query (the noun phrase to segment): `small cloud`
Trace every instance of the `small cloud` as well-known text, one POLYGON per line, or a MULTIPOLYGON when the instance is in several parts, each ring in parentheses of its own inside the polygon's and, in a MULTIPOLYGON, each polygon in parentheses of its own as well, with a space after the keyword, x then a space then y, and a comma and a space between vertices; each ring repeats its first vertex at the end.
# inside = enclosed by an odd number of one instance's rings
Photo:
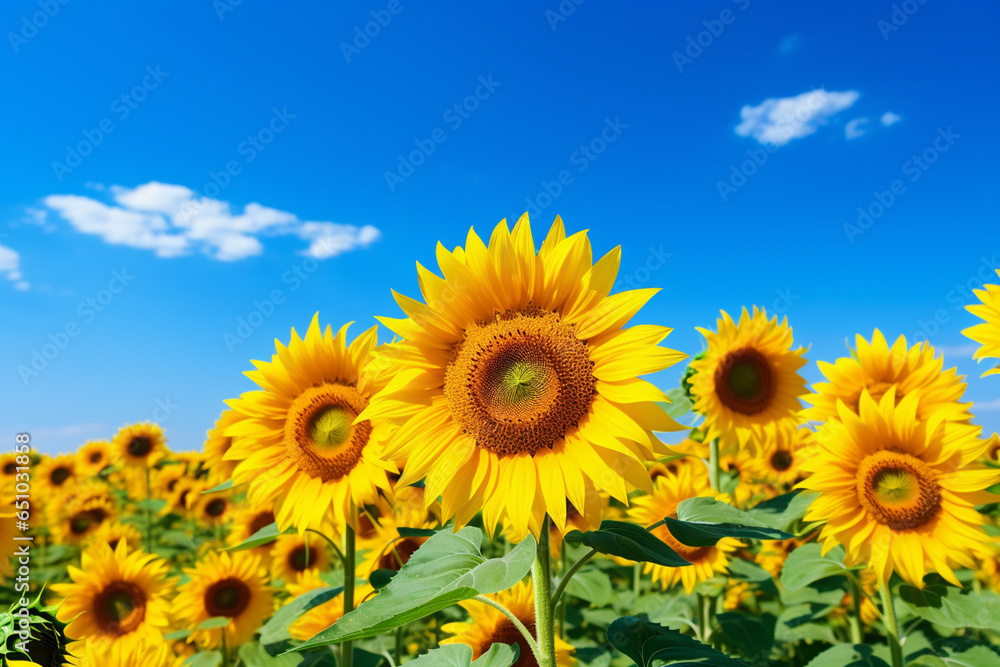
POLYGON ((845 127, 845 137, 849 140, 863 136, 866 131, 860 127, 870 122, 868 118, 863 117, 861 118, 854 119, 847 123, 845 127))
POLYGON ((160 257, 168 258, 188 255, 199 252, 219 261, 234 261, 262 254, 264 247, 261 237, 292 235, 311 243, 304 254, 323 259, 368 246, 381 236, 380 230, 370 225, 357 226, 325 221, 300 221, 296 215, 253 202, 246 205, 241 212, 234 212, 228 202, 200 196, 188 187, 152 181, 134 188, 113 185, 108 190, 112 203, 81 195, 51 195, 42 200, 45 206, 68 222, 79 232, 98 236, 107 243, 148 250, 160 257))
POLYGON ((979 411, 989 411, 1000 410, 1000 398, 987 401, 975 402, 972 409, 974 412, 979 411))
POLYGON ((6 278, 14 283, 14 288, 22 291, 29 289, 29 284, 23 278, 20 268, 20 257, 18 252, 4 245, 0 245, 0 271, 6 278))
POLYGON ((900 116, 892 112, 887 112, 881 116, 880 122, 883 126, 888 127, 892 125, 901 120, 900 116))
POLYGON ((962 357, 966 357, 971 359, 973 354, 977 351, 979 346, 975 344, 970 344, 966 345, 956 345, 952 346, 946 345, 939 345, 935 346, 935 352, 939 353, 945 356, 962 357))
POLYGON ((795 139, 806 137, 816 132, 819 126, 826 124, 832 116, 852 106, 859 97, 858 91, 827 91, 823 89, 818 89, 795 96, 783 98, 770 98, 755 106, 745 105, 741 110, 742 121, 735 129, 736 134, 743 136, 751 136, 762 144, 784 145, 795 139))

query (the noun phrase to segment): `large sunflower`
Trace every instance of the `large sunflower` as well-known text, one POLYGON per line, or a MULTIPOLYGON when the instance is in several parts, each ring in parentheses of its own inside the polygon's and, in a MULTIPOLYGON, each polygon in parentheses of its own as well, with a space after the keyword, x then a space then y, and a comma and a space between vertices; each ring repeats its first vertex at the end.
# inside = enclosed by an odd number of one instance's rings
POLYGON ((877 402, 864 390, 858 416, 842 402, 838 403, 839 420, 829 420, 816 436, 820 446, 803 467, 812 474, 797 487, 822 492, 806 512, 806 521, 827 521, 821 533, 825 551, 840 543, 846 547, 848 564, 867 562, 883 582, 895 571, 912 584, 921 587, 925 571, 935 571, 955 585, 960 585, 952 570, 955 564, 975 568, 971 552, 989 539, 980 526, 985 522, 974 506, 998 500, 984 489, 1000 481, 1000 470, 986 468, 975 462, 987 449, 989 442, 977 438, 979 427, 946 421, 939 413, 926 423, 916 419, 920 399, 916 393, 906 396, 897 403, 893 386, 877 402))
POLYGON ((442 498, 443 518, 456 517, 458 527, 465 524, 481 509, 490 532, 503 520, 513 525, 517 538, 538 530, 546 512, 561 529, 566 525, 566 500, 585 512, 585 499, 595 487, 626 503, 629 485, 650 488, 644 462, 665 449, 651 431, 679 430, 680 426, 655 402, 667 400, 662 391, 636 376, 661 370, 684 358, 683 354, 657 346, 672 330, 651 325, 622 328, 658 290, 640 289, 609 296, 619 266, 620 248, 615 248, 595 264, 585 231, 566 238, 561 219, 557 218, 537 255, 527 215, 510 232, 505 220, 496 226, 488 246, 470 229, 465 247, 449 251, 438 244, 437 257, 443 279, 418 264, 419 284, 425 303, 395 294, 407 319, 378 318, 404 339, 379 351, 379 364, 392 379, 360 417, 388 420, 399 426, 384 452, 392 460, 407 460, 400 482, 404 486, 425 477, 427 499, 442 498))
MULTIPOLYGON (((653 580, 659 582, 663 588, 670 588, 679 582, 683 584, 686 593, 691 594, 696 584, 712 577, 717 573, 727 573, 730 554, 742 544, 733 538, 723 537, 713 546, 694 547, 683 544, 675 538, 666 525, 662 524, 653 529, 652 533, 691 565, 682 567, 668 567, 646 562, 644 573, 651 573, 653 580)), ((627 513, 627 520, 642 526, 649 526, 659 523, 666 517, 676 517, 677 508, 680 502, 688 498, 714 495, 708 486, 707 475, 694 472, 689 468, 682 468, 675 474, 668 472, 657 477, 652 494, 635 498, 627 513)))
MULTIPOLYGON (((989 358, 1000 359, 1000 285, 987 284, 981 289, 973 290, 982 303, 966 306, 966 310, 985 321, 963 330, 963 334, 982 346, 972 356, 978 360, 989 358)), ((1000 363, 985 372, 983 376, 1000 373, 1000 363)), ((1000 277, 1000 269, 996 274, 1000 277)))
POLYGON ((121 427, 112 440, 111 444, 112 454, 116 461, 123 464, 127 467, 142 468, 153 465, 166 454, 166 439, 162 430, 158 424, 147 421, 121 427))
POLYGON ((837 402, 841 401, 857 415, 861 392, 866 389, 876 402, 893 386, 897 402, 909 394, 919 394, 917 418, 923 422, 939 411, 946 420, 967 421, 972 418, 968 411, 970 403, 959 403, 966 388, 963 376, 957 376, 955 368, 943 371, 943 357, 935 358, 935 348, 924 342, 908 348, 905 336, 900 336, 890 348, 882 333, 875 328, 870 345, 860 334, 856 335, 856 357, 840 358, 833 364, 819 360, 818 366, 828 381, 812 385, 815 393, 803 396, 803 400, 813 405, 801 412, 806 419, 821 422, 838 418, 837 402))
POLYGON ((154 556, 135 550, 128 552, 125 542, 121 540, 114 551, 105 543, 98 543, 83 553, 81 567, 68 566, 68 573, 73 583, 52 584, 51 591, 64 598, 57 614, 58 620, 69 623, 65 632, 71 637, 85 637, 88 642, 104 647, 119 645, 126 653, 143 641, 162 642, 162 635, 168 623, 169 604, 165 597, 172 583, 167 577, 167 564, 154 556))
POLYGON ((77 469, 82 476, 93 476, 98 474, 106 467, 111 464, 111 452, 110 443, 105 440, 91 440, 82 445, 76 454, 77 460, 77 469))
POLYGON ((232 475, 236 484, 249 483, 247 495, 252 504, 273 506, 280 529, 295 526, 300 533, 310 527, 317 528, 326 515, 339 525, 356 523, 356 508, 377 501, 379 489, 390 490, 387 472, 396 472, 394 464, 382 462, 378 452, 388 425, 355 418, 364 410, 372 393, 378 388, 379 376, 365 368, 376 341, 377 327, 367 330, 347 346, 347 324, 334 336, 330 326, 323 332, 315 315, 303 340, 293 328, 288 347, 276 341, 277 353, 270 362, 253 362, 258 369, 245 374, 263 388, 227 402, 242 417, 224 431, 234 440, 223 460, 240 461, 232 475))
POLYGON ((207 434, 207 438, 204 444, 204 465, 208 472, 208 481, 210 485, 217 485, 230 479, 237 464, 233 461, 224 459, 232 444, 232 437, 225 434, 226 429, 243 418, 243 416, 231 409, 225 409, 207 434))
MULTIPOLYGON (((339 592, 336 596, 310 609, 296 619, 288 628, 289 634, 292 638, 302 641, 308 640, 340 619, 343 615, 343 594, 339 592)), ((292 595, 298 597, 316 589, 329 586, 314 569, 303 573, 293 581, 287 582, 286 587, 292 595)), ((359 603, 374 594, 374 590, 368 583, 357 587, 354 593, 355 602, 359 603)))
POLYGON ((174 612, 179 622, 185 627, 193 629, 206 620, 215 617, 230 617, 230 623, 224 627, 199 630, 192 633, 188 640, 208 649, 216 648, 222 644, 224 632, 227 645, 235 646, 250 640, 262 623, 273 612, 273 591, 265 583, 258 558, 245 552, 210 552, 193 568, 184 570, 190 579, 181 586, 174 602, 174 612))
POLYGON ((744 307, 738 324, 723 310, 717 324, 718 332, 697 328, 707 341, 707 351, 689 365, 694 374, 689 380, 694 398, 693 409, 706 417, 703 426, 707 441, 718 437, 723 444, 754 447, 774 438, 777 429, 795 427, 796 415, 801 408, 798 398, 805 391, 805 382, 798 371, 806 362, 803 356, 804 348, 793 349, 793 335, 786 319, 779 323, 777 316, 769 320, 765 311, 754 306, 752 316, 744 307))
POLYGON ((297 534, 279 535, 271 548, 270 559, 272 576, 286 582, 292 581, 302 574, 310 571, 321 572, 327 569, 331 561, 327 548, 327 542, 313 533, 297 534))
POLYGON ((52 498, 60 492, 71 488, 75 483, 78 477, 76 466, 76 457, 72 454, 65 454, 54 457, 46 457, 32 470, 31 479, 34 493, 41 498, 52 498))
MULTIPOLYGON (((495 643, 516 644, 519 649, 519 657, 512 667, 539 667, 524 638, 512 622, 501 612, 492 606, 472 599, 459 603, 470 615, 470 622, 455 622, 444 624, 441 629, 453 636, 441 640, 439 644, 466 644, 473 648, 473 659, 477 659, 495 643)), ((533 637, 536 633, 533 589, 530 582, 520 582, 511 589, 487 596, 506 608, 523 624, 533 637)), ((555 642, 556 667, 568 667, 575 664, 573 647, 557 636, 555 642)))

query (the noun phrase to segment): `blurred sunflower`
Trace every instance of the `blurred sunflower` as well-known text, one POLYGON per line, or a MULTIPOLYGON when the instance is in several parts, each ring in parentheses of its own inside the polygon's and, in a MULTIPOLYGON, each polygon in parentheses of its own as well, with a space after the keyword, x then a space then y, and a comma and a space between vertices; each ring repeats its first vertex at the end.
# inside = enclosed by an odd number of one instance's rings
POLYGON ((183 476, 175 481, 172 486, 172 491, 167 494, 166 503, 161 511, 162 516, 172 512, 181 515, 187 515, 193 508, 200 497, 201 491, 206 490, 204 483, 189 477, 183 476))
POLYGON ((173 607, 174 613, 184 628, 193 629, 206 620, 215 617, 227 617, 231 619, 229 624, 220 628, 197 630, 189 636, 188 641, 212 650, 222 644, 224 632, 227 645, 235 646, 250 640, 262 623, 273 611, 273 591, 265 583, 258 558, 245 552, 217 552, 211 551, 193 568, 183 570, 190 580, 180 586, 173 607))
POLYGON ((111 444, 112 454, 115 460, 127 467, 140 468, 151 467, 166 454, 166 440, 163 432, 159 425, 148 421, 121 427, 112 440, 111 444))
MULTIPOLYGON (((9 512, 0 512, 0 580, 5 579, 12 579, 15 571, 14 564, 12 561, 16 548, 14 538, 22 533, 16 527, 17 519, 14 511, 9 512)), ((12 502, 10 503, 3 503, 3 507, 12 507, 12 502)))
POLYGON ((194 519, 201 525, 205 527, 216 528, 229 522, 235 509, 231 499, 224 493, 217 492, 209 494, 200 494, 195 497, 192 512, 194 519))
MULTIPOLYGON (((308 610, 290 625, 288 631, 290 636, 294 639, 302 641, 308 640, 340 619, 343 615, 343 597, 342 592, 330 599, 308 610)), ((322 580, 318 572, 314 570, 308 570, 294 580, 287 583, 286 587, 293 596, 297 597, 316 589, 330 587, 327 583, 322 580)), ((354 593, 356 602, 362 601, 374 594, 374 589, 367 583, 356 588, 354 593)))
POLYGON ((72 656, 66 664, 75 667, 180 667, 184 661, 183 657, 175 655, 167 643, 146 641, 127 648, 114 644, 109 647, 87 641, 79 641, 69 645, 69 650, 72 656))
POLYGON ((320 572, 324 571, 329 567, 331 559, 327 550, 327 545, 324 539, 312 533, 279 535, 272 547, 270 553, 270 571, 274 578, 280 579, 285 582, 293 581, 302 573, 310 571, 320 572))
POLYGON ((356 507, 376 502, 379 490, 390 490, 387 472, 396 472, 394 464, 383 462, 378 453, 388 425, 357 418, 378 386, 380 376, 365 368, 377 338, 377 327, 367 330, 347 346, 347 324, 334 336, 331 327, 321 330, 317 313, 311 321, 304 340, 293 329, 288 347, 276 341, 277 353, 270 362, 253 362, 258 369, 245 374, 263 388, 227 402, 242 417, 224 431, 234 440, 223 460, 239 461, 232 477, 237 484, 248 483, 247 496, 252 504, 273 505, 280 530, 294 525, 301 534, 309 527, 317 528, 326 515, 340 525, 346 522, 356 527, 356 507))
POLYGON ((424 488, 419 486, 409 486, 403 487, 399 486, 394 488, 390 498, 391 513, 397 525, 409 527, 422 526, 429 522, 437 524, 442 523, 440 503, 434 500, 428 503, 424 488))
POLYGON ((152 477, 151 482, 154 497, 161 498, 167 498, 174 494, 176 488, 178 483, 187 476, 183 465, 178 465, 165 465, 152 471, 152 477))
POLYGON ((113 550, 117 549, 119 543, 124 541, 129 549, 139 548, 142 543, 142 536, 138 529, 131 524, 111 520, 102 522, 90 534, 91 544, 103 542, 113 550))
POLYGON ((4 492, 10 489, 17 473, 18 464, 17 459, 18 454, 11 452, 4 452, 0 454, 0 483, 3 484, 2 488, 4 492))
POLYGON ((782 540, 769 540, 761 541, 759 549, 753 557, 754 562, 758 564, 775 579, 779 578, 785 562, 792 551, 813 539, 813 535, 782 540))
POLYGON ((693 374, 689 379, 693 400, 693 409, 704 416, 703 428, 706 442, 718 438, 723 445, 754 448, 773 438, 778 428, 791 428, 797 424, 797 414, 801 408, 798 398, 805 390, 805 382, 798 371, 806 362, 803 356, 804 348, 792 349, 793 337, 786 318, 779 324, 777 316, 769 320, 765 311, 754 306, 752 316, 744 307, 738 325, 724 310, 717 324, 717 333, 700 327, 698 331, 705 337, 708 347, 704 355, 689 364, 693 374))
POLYGON ((91 440, 82 445, 76 454, 77 462, 77 469, 80 475, 85 477, 94 476, 98 474, 106 467, 111 464, 111 452, 110 443, 105 440, 91 440))
MULTIPOLYGON (((961 332, 981 346, 972 357, 980 361, 985 358, 1000 359, 1000 285, 987 284, 981 289, 973 290, 982 303, 966 306, 966 310, 985 321, 965 329, 961 332)), ((985 372, 983 376, 1000 373, 1000 363, 993 368, 985 372)), ((999 278, 1000 270, 996 270, 999 278)))
POLYGON ((813 474, 796 486, 822 493, 807 510, 805 521, 827 521, 821 533, 825 552, 838 543, 845 545, 848 564, 868 563, 884 583, 893 571, 915 586, 922 587, 925 571, 935 571, 956 586, 961 586, 952 569, 956 565, 975 568, 970 551, 989 539, 981 527, 985 519, 974 508, 999 499, 984 489, 1000 481, 1000 470, 986 468, 976 463, 988 448, 988 442, 977 438, 979 427, 947 421, 939 413, 926 423, 916 420, 920 397, 914 393, 897 402, 893 386, 877 402, 863 390, 858 416, 842 402, 838 403, 839 420, 827 421, 817 436, 821 448, 802 467, 813 474))
MULTIPOLYGON (((439 644, 465 644, 473 648, 473 659, 477 659, 495 643, 516 644, 519 650, 519 657, 512 667, 537 667, 538 663, 523 636, 509 619, 496 608, 475 600, 467 600, 459 603, 469 614, 469 622, 453 622, 444 624, 441 629, 452 636, 441 640, 439 644)), ((507 609, 521 622, 532 636, 536 636, 535 611, 531 582, 519 582, 513 588, 488 597, 507 609)), ((556 667, 569 667, 575 664, 573 647, 557 636, 555 640, 556 667)))
POLYGON ((814 432, 805 426, 791 429, 779 429, 773 438, 764 444, 761 452, 748 460, 748 476, 755 481, 765 483, 783 492, 800 480, 804 475, 800 468, 805 458, 802 452, 810 452, 815 444, 814 432))
POLYGON ((213 486, 220 484, 230 479, 237 465, 236 461, 224 459, 232 444, 232 437, 225 434, 225 430, 245 417, 231 409, 225 409, 207 434, 207 438, 204 444, 204 464, 208 472, 208 483, 213 486))
POLYGON ((44 457, 41 462, 37 464, 31 474, 32 490, 38 497, 49 498, 56 497, 60 491, 64 491, 73 486, 77 479, 76 458, 74 454, 64 454, 54 457, 44 457))
MULTIPOLYGON (((230 546, 235 546, 242 543, 262 529, 276 522, 273 510, 269 507, 262 507, 247 505, 238 508, 234 511, 228 539, 230 546)), ((269 566, 272 544, 268 543, 247 550, 248 552, 261 558, 262 565, 269 566)))
POLYGON ((557 218, 537 255, 528 218, 525 214, 510 233, 505 220, 496 226, 488 246, 470 229, 465 247, 449 251, 439 244, 436 253, 443 279, 418 264, 419 283, 425 303, 395 294, 406 319, 378 318, 404 340, 383 347, 377 354, 391 381, 373 400, 360 418, 386 419, 398 426, 385 450, 387 458, 407 460, 399 483, 405 486, 425 477, 427 498, 442 498, 443 519, 456 518, 457 526, 465 525, 480 509, 491 534, 506 516, 518 539, 539 527, 547 513, 561 530, 566 524, 566 500, 586 512, 585 499, 595 487, 626 504, 629 487, 651 488, 644 462, 667 450, 651 432, 682 428, 656 403, 668 400, 661 390, 636 376, 665 369, 686 356, 658 345, 671 331, 661 326, 623 327, 658 290, 640 289, 609 296, 619 266, 620 248, 616 248, 593 265, 590 242, 584 231, 566 238, 561 219, 557 218))
MULTIPOLYGON (((714 546, 694 547, 683 544, 676 539, 665 525, 660 524, 650 532, 692 565, 683 567, 668 567, 650 563, 645 563, 644 572, 652 574, 653 580, 659 582, 664 589, 670 588, 679 582, 683 584, 686 593, 691 594, 696 584, 710 578, 718 573, 727 573, 730 554, 742 545, 739 541, 729 537, 721 538, 714 546)), ((688 469, 681 469, 677 475, 669 473, 657 477, 652 494, 635 498, 626 514, 628 521, 643 526, 655 525, 667 517, 676 518, 676 511, 680 502, 688 498, 714 495, 708 485, 706 476, 692 474, 688 469)))
POLYGON ((1000 462, 1000 434, 994 432, 992 436, 988 440, 988 447, 984 456, 989 461, 996 462, 1000 462))
POLYGON ((167 577, 167 564, 153 556, 138 550, 128 552, 124 542, 120 542, 114 552, 107 544, 99 543, 83 553, 81 567, 68 566, 68 573, 73 583, 59 583, 51 585, 51 591, 63 598, 57 614, 58 620, 69 623, 66 630, 68 636, 76 638, 85 637, 87 641, 108 650, 115 645, 126 654, 143 642, 160 643, 168 621, 169 604, 166 597, 172 583, 167 577))
POLYGON ((938 412, 945 420, 966 421, 972 419, 968 409, 971 403, 959 403, 966 389, 963 376, 958 376, 955 368, 943 371, 944 357, 935 358, 935 349, 927 343, 916 344, 908 348, 905 336, 899 336, 890 349, 881 331, 875 328, 870 345, 860 334, 856 335, 856 356, 841 358, 834 363, 819 361, 818 366, 828 381, 814 384, 813 389, 815 393, 803 396, 803 400, 813 405, 802 411, 803 416, 811 421, 822 422, 838 418, 837 402, 842 401, 856 415, 862 391, 866 391, 877 402, 893 386, 897 402, 909 394, 918 394, 917 420, 925 421, 938 412))
POLYGON ((70 499, 64 504, 59 504, 57 512, 58 520, 50 525, 52 536, 56 543, 79 546, 89 541, 93 535, 103 523, 117 517, 117 511, 110 489, 105 485, 89 481, 79 485, 70 499))

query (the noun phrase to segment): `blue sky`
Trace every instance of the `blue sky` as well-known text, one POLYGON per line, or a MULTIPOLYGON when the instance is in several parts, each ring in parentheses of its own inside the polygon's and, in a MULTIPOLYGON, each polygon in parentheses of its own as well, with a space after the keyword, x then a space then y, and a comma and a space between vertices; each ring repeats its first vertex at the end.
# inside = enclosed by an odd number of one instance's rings
MULTIPOLYGON (((470 224, 485 235, 497 221, 531 210, 536 227, 546 228, 558 212, 571 230, 589 229, 597 254, 622 244, 622 289, 631 284, 664 288, 638 318, 673 326, 668 345, 694 355, 703 343, 694 326, 713 326, 719 310, 757 304, 787 313, 798 343, 810 345, 808 379, 820 379, 814 361, 845 355, 845 339, 881 328, 889 338, 927 336, 968 379, 978 421, 989 431, 1000 429, 1000 379, 982 378, 961 330, 976 320, 961 307, 1000 259, 998 128, 998 4, 980 3, 885 3, 689 2, 393 2, 285 4, 252 0, 92 3, 38 0, 0 5, 4 104, 0 174, 0 306, 2 313, 3 433, 30 432, 41 451, 70 451, 89 438, 110 437, 122 423, 157 417, 176 449, 197 448, 227 399, 253 387, 241 373, 318 310, 324 323, 356 320, 358 333, 377 314, 398 316, 389 288, 417 295, 415 261, 434 267, 434 243, 460 244, 470 224)), ((676 384, 681 367, 655 378, 665 387, 676 384)))

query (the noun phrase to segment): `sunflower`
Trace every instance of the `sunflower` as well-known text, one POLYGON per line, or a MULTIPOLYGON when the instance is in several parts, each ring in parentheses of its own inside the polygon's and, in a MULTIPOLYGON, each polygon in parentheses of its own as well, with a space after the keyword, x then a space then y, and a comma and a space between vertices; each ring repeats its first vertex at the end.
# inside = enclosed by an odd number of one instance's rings
MULTIPOLYGON (((441 629, 453 636, 441 640, 439 644, 465 644, 473 648, 473 659, 477 659, 488 650, 493 643, 516 644, 519 650, 519 657, 512 667, 539 667, 524 637, 506 616, 494 607, 474 600, 467 600, 459 603, 469 614, 470 622, 455 622, 444 624, 441 629)), ((536 633, 533 589, 530 582, 519 582, 513 588, 488 597, 509 610, 525 627, 533 637, 536 633)), ((560 638, 555 636, 555 647, 556 667, 568 667, 575 664, 573 647, 560 638)))
POLYGON ((19 466, 17 459, 19 455, 12 452, 4 452, 0 454, 0 479, 3 485, 2 489, 5 493, 12 488, 19 466))
POLYGON ((228 402, 241 417, 224 432, 234 440, 224 459, 239 462, 232 475, 236 484, 248 483, 247 496, 252 504, 273 505, 280 530, 294 525, 301 534, 309 527, 317 528, 327 514, 340 526, 345 522, 356 526, 356 507, 376 502, 379 490, 390 490, 387 472, 396 472, 395 465, 382 461, 378 453, 388 425, 357 419, 381 380, 378 375, 365 369, 376 340, 377 327, 367 330, 347 346, 347 324, 334 336, 331 327, 321 330, 317 313, 312 320, 303 341, 293 328, 288 347, 276 341, 277 353, 270 362, 254 362, 258 370, 245 373, 264 389, 250 392, 228 402))
MULTIPOLYGON (((251 537, 259 531, 275 522, 274 511, 269 507, 247 505, 235 508, 228 538, 229 546, 237 546, 251 537)), ((270 562, 270 552, 273 544, 268 543, 246 550, 250 553, 260 557, 263 565, 268 566, 270 562)))
POLYGON ((748 464, 748 476, 755 481, 764 483, 782 492, 786 491, 805 475, 800 468, 805 458, 802 454, 813 451, 814 441, 814 432, 806 426, 792 429, 779 429, 772 440, 765 443, 760 454, 750 458, 748 464))
POLYGON ((159 425, 148 421, 121 427, 112 440, 111 446, 115 459, 127 467, 142 468, 153 465, 166 454, 166 440, 163 432, 159 425))
MULTIPOLYGON (((366 578, 375 570, 380 569, 399 570, 429 537, 425 536, 400 536, 399 531, 400 527, 391 516, 384 516, 374 526, 372 535, 366 539, 359 539, 357 546, 359 551, 364 549, 365 553, 359 566, 359 575, 366 578)), ((425 523, 404 526, 408 528, 436 528, 436 522, 426 521, 425 523)))
POLYGON ((173 495, 180 480, 186 477, 184 465, 165 465, 152 471, 151 482, 152 490, 154 497, 163 498, 167 498, 173 495))
POLYGON ((82 476, 94 476, 98 474, 111 463, 111 451, 109 442, 105 440, 91 440, 82 445, 76 454, 77 462, 77 469, 82 476))
MULTIPOLYGON (((288 629, 290 636, 294 639, 302 641, 308 640, 340 619, 343 615, 343 594, 339 592, 336 596, 308 610, 290 625, 288 629)), ((318 588, 324 588, 329 586, 315 570, 309 570, 299 575, 295 580, 285 584, 288 591, 294 596, 298 597, 318 588)), ((356 588, 354 593, 357 604, 374 594, 374 589, 367 583, 356 588)))
POLYGON ((208 472, 208 481, 210 485, 217 485, 231 479, 237 464, 233 461, 224 459, 232 444, 232 437, 225 434, 225 430, 245 417, 230 409, 225 409, 207 434, 207 438, 204 444, 204 464, 208 472))
POLYGON ((753 557, 754 562, 758 564, 775 579, 779 577, 786 561, 791 552, 813 539, 814 534, 804 537, 800 537, 783 540, 770 540, 762 541, 757 552, 753 557))
POLYGON ((187 476, 178 478, 173 486, 173 490, 166 497, 166 503, 161 512, 162 516, 172 512, 181 515, 186 515, 200 498, 201 491, 205 490, 205 484, 187 476))
POLYGON ((98 543, 83 553, 81 567, 68 566, 68 573, 73 582, 53 584, 50 589, 64 599, 57 613, 58 620, 68 623, 66 632, 69 637, 86 637, 88 642, 104 647, 119 645, 125 653, 142 642, 162 642, 162 634, 168 623, 169 604, 165 596, 173 584, 167 577, 168 565, 154 556, 135 549, 129 553, 123 540, 114 551, 105 543, 98 543))
POLYGON ((425 488, 418 486, 395 487, 390 497, 391 513, 396 524, 402 526, 411 527, 422 526, 429 522, 437 524, 442 523, 440 503, 435 500, 427 503, 425 488))
POLYGON ((701 428, 706 431, 705 441, 717 438, 725 445, 755 448, 759 444, 774 438, 777 429, 795 427, 801 406, 797 397, 804 393, 805 383, 798 370, 806 363, 803 357, 804 348, 792 349, 793 337, 786 318, 779 324, 777 316, 769 320, 765 311, 754 306, 752 316, 744 307, 738 325, 724 310, 717 323, 718 333, 698 327, 709 346, 703 356, 692 361, 690 365, 693 375, 689 380, 694 398, 693 409, 706 417, 701 428))
POLYGON ((208 553, 194 568, 184 570, 190 580, 181 586, 174 602, 174 611, 180 623, 187 628, 194 628, 209 618, 225 616, 232 620, 225 627, 195 631, 187 640, 209 649, 222 645, 223 633, 229 646, 235 646, 250 640, 258 628, 274 609, 272 589, 266 585, 261 571, 259 558, 245 552, 213 552, 208 553))
POLYGON ((876 402, 867 391, 863 391, 857 416, 842 401, 838 403, 839 420, 829 420, 816 436, 821 447, 802 467, 813 474, 796 486, 822 493, 807 510, 805 521, 827 521, 821 533, 826 552, 838 543, 845 545, 848 564, 867 563, 884 583, 895 570, 908 582, 922 588, 925 571, 935 571, 955 585, 960 585, 952 570, 954 564, 975 568, 970 551, 989 540, 980 526, 985 522, 974 506, 996 501, 998 497, 984 490, 1000 480, 1000 470, 986 468, 976 462, 987 450, 989 441, 977 439, 979 427, 946 421, 939 412, 926 423, 916 419, 920 398, 918 394, 907 395, 897 403, 893 386, 876 402))
POLYGON ((619 266, 620 248, 614 249, 593 265, 590 242, 584 231, 567 238, 561 219, 557 218, 537 255, 528 219, 524 214, 510 233, 505 220, 496 226, 488 246, 470 229, 465 247, 449 251, 438 244, 437 257, 443 279, 418 265, 419 282, 425 303, 396 294, 396 300, 408 318, 378 318, 403 338, 378 352, 380 366, 392 379, 360 417, 387 420, 398 426, 384 452, 390 460, 407 460, 400 482, 403 487, 425 477, 428 498, 442 497, 443 517, 463 526, 482 508, 486 528, 493 534, 501 521, 509 522, 520 540, 530 529, 537 534, 547 513, 560 529, 565 528, 567 500, 583 512, 589 511, 585 500, 596 487, 626 504, 629 487, 651 488, 644 462, 667 450, 651 432, 682 428, 656 403, 669 401, 661 390, 636 376, 662 370, 684 358, 683 354, 657 346, 672 330, 661 326, 623 327, 658 290, 640 289, 609 296, 619 266))
POLYGON ((992 436, 988 440, 988 447, 984 457, 988 460, 996 463, 1000 463, 1000 434, 994 432, 992 436))
POLYGON ((271 570, 273 577, 286 582, 292 581, 303 572, 312 571, 321 572, 327 569, 331 561, 325 540, 312 533, 300 534, 295 533, 286 535, 280 535, 274 543, 270 553, 271 570))
POLYGON ((58 506, 58 520, 50 526, 53 538, 58 543, 79 546, 89 541, 104 522, 116 519, 117 511, 109 489, 104 485, 93 485, 92 487, 79 491, 67 502, 58 506))
MULTIPOLYGON (((985 358, 991 358, 1000 359, 1000 285, 987 284, 981 289, 973 290, 982 303, 966 306, 966 310, 985 321, 965 329, 961 333, 981 345, 972 357, 980 361, 985 358)), ((982 376, 1000 373, 1000 363, 986 372, 982 376)), ((1000 277, 1000 269, 996 274, 1000 277)))
POLYGON ((866 390, 876 402, 893 386, 897 401, 910 394, 919 394, 917 419, 925 421, 939 411, 945 419, 957 421, 970 421, 968 409, 971 403, 959 403, 966 389, 963 376, 957 376, 955 368, 943 371, 943 357, 935 358, 935 349, 927 343, 916 344, 908 348, 905 336, 900 336, 890 348, 881 331, 875 328, 870 345, 860 334, 856 335, 856 356, 840 358, 833 364, 819 360, 818 366, 828 381, 812 385, 815 393, 804 396, 803 400, 813 405, 801 413, 806 419, 821 422, 838 418, 837 402, 841 401, 857 415, 861 392, 866 390))
POLYGON ((61 491, 65 491, 73 486, 77 480, 76 457, 72 454, 64 454, 54 457, 45 457, 34 469, 31 476, 32 490, 39 497, 54 497, 61 491))
POLYGON ((67 664, 76 667, 134 667, 138 665, 145 667, 180 667, 185 659, 174 654, 169 645, 163 642, 142 642, 125 650, 121 646, 113 645, 109 648, 85 641, 79 641, 69 645, 68 649, 72 656, 67 664))
MULTIPOLYGON (((16 528, 17 520, 15 512, 0 512, 0 581, 13 578, 15 570, 13 560, 17 547, 14 538, 22 533, 16 528)), ((13 503, 2 503, 6 508, 13 503)))
MULTIPOLYGON (((651 532, 691 565, 683 567, 668 567, 650 563, 645 564, 644 573, 651 573, 654 581, 658 581, 665 590, 679 582, 683 584, 686 593, 691 594, 696 584, 717 574, 728 572, 729 555, 741 545, 740 541, 727 537, 721 538, 715 545, 699 547, 685 545, 676 539, 665 525, 660 524, 651 532)), ((649 526, 661 522, 664 517, 676 517, 677 507, 682 500, 693 497, 714 495, 708 485, 706 476, 694 474, 688 469, 682 468, 676 475, 668 473, 657 478, 652 494, 635 498, 627 513, 627 520, 642 526, 649 526)))
POLYGON ((199 494, 194 498, 193 513, 194 519, 204 526, 214 528, 225 524, 229 522, 235 509, 231 499, 226 494, 218 492, 209 494, 199 494))
POLYGON ((111 520, 100 523, 90 535, 91 544, 95 544, 101 542, 108 544, 111 549, 115 550, 120 542, 126 543, 127 547, 136 548, 142 544, 142 536, 138 529, 131 524, 111 520))

